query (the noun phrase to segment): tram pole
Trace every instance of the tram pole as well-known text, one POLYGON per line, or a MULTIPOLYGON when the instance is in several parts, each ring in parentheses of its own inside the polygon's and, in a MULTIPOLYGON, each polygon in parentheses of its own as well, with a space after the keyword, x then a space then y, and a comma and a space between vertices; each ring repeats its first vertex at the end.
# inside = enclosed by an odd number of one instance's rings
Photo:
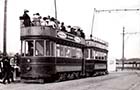
POLYGON ((7 55, 6 46, 6 37, 7 27, 6 29, 7 25, 7 0, 5 0, 4 5, 4 24, 3 28, 4 26, 3 30, 4 28, 3 33, 3 55, 6 56, 7 55))
POLYGON ((92 20, 91 30, 90 39, 92 39, 93 28, 95 16, 96 8, 94 8, 94 10, 92 20))
POLYGON ((56 0, 54 0, 55 12, 55 19, 57 19, 57 9, 56 4, 56 0))
POLYGON ((125 31, 125 27, 123 27, 122 40, 122 71, 124 68, 124 43, 125 31))

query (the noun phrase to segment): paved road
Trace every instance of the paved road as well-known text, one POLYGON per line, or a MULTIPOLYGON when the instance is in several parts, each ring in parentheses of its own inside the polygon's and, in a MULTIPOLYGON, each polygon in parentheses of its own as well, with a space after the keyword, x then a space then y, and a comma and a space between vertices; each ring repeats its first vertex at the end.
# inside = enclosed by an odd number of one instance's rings
POLYGON ((38 84, 17 83, 13 83, 4 85, 1 83, 0 84, 0 90, 140 90, 140 71, 121 71, 117 72, 113 72, 108 75, 104 76, 94 77, 85 78, 76 80, 67 81, 55 83, 38 84))

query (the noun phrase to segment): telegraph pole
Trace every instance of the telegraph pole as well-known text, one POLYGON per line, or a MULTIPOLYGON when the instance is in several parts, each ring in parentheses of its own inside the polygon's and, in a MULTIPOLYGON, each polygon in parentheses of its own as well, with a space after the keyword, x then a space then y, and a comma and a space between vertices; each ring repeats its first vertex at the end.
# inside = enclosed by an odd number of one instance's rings
POLYGON ((54 0, 55 12, 55 19, 57 19, 57 11, 56 0, 54 0))
POLYGON ((4 26, 3 30, 4 28, 3 33, 3 55, 6 56, 7 55, 6 46, 6 39, 7 27, 6 29, 7 25, 7 0, 5 0, 4 5, 4 24, 3 28, 4 26))
POLYGON ((123 27, 122 40, 122 71, 124 68, 124 45, 125 41, 124 43, 125 31, 125 27, 123 27))
POLYGON ((125 55, 124 57, 125 50, 124 52, 125 46, 125 35, 130 34, 128 35, 140 34, 140 32, 125 32, 125 27, 123 27, 122 40, 122 59, 121 57, 122 63, 122 70, 124 69, 124 65, 125 55))

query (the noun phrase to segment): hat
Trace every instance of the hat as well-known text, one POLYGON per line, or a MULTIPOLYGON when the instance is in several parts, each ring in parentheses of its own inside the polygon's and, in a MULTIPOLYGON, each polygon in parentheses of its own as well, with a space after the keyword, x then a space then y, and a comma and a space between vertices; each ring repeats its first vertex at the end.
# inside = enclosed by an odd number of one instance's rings
POLYGON ((43 20, 46 20, 47 18, 48 17, 43 17, 43 20))
POLYGON ((29 10, 25 9, 24 8, 24 12, 29 12, 29 10))
POLYGON ((41 15, 38 13, 36 13, 36 15, 41 15))

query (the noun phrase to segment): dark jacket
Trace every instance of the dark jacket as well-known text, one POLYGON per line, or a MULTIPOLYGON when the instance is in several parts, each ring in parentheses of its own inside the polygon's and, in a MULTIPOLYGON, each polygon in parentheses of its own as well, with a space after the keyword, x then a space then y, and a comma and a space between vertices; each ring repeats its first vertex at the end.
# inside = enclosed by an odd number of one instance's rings
POLYGON ((25 27, 31 26, 31 21, 29 15, 25 12, 24 11, 23 17, 22 17, 24 21, 23 23, 25 27))
POLYGON ((4 72, 10 72, 11 70, 11 66, 9 61, 7 60, 9 59, 4 59, 3 62, 3 68, 4 72))

